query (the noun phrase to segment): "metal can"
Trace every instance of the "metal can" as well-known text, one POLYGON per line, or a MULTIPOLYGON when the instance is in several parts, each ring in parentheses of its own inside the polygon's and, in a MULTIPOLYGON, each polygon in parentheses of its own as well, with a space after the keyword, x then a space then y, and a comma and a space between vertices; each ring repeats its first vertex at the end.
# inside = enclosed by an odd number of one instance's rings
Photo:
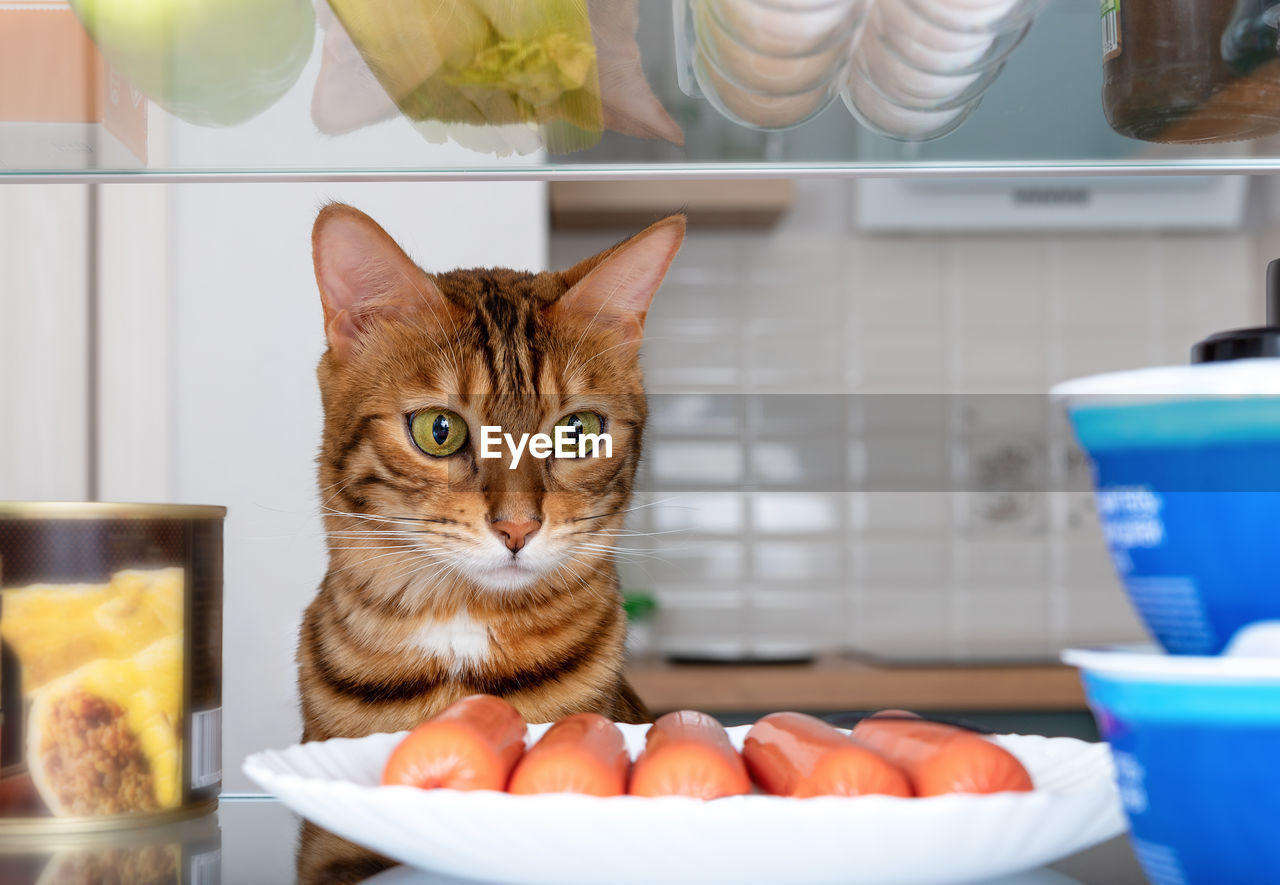
POLYGON ((221 697, 222 531, 226 508, 183 505, 79 503, 0 503, 0 837, 17 833, 104 829, 205 814, 215 808, 221 781, 221 697))

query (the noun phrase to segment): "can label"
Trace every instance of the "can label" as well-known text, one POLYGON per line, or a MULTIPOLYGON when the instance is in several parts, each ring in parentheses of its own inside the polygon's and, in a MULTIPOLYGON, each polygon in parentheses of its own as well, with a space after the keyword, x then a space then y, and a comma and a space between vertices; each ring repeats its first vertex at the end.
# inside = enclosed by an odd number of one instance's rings
POLYGON ((144 519, 50 521, 35 519, 0 521, 0 716, 0 829, 5 818, 85 818, 169 811, 216 795, 221 778, 220 738, 221 526, 219 521, 144 519))
POLYGON ((1101 0, 1102 45, 1103 61, 1108 61, 1120 55, 1122 48, 1121 23, 1120 8, 1121 0, 1101 0))

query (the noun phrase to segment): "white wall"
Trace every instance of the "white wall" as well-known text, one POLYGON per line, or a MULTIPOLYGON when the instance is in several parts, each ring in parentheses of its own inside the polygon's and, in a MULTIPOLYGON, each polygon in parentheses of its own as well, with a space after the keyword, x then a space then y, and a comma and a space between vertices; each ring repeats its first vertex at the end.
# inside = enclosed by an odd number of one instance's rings
MULTIPOLYGON (((249 751, 292 743, 299 735, 293 654, 300 613, 314 593, 325 566, 313 475, 321 423, 314 371, 324 340, 310 253, 310 228, 317 210, 328 201, 345 201, 374 216, 428 271, 489 264, 541 270, 546 261, 546 200, 544 183, 409 183, 390 181, 370 184, 204 183, 170 188, 167 214, 171 367, 167 497, 179 501, 227 505, 224 617, 224 787, 229 790, 250 788, 238 765, 249 751)), ((168 120, 163 142, 170 155, 189 167, 272 168, 362 168, 373 157, 386 168, 475 163, 476 154, 450 143, 431 145, 402 117, 335 138, 316 138, 310 119, 311 94, 322 55, 318 46, 295 87, 267 111, 245 125, 217 131, 168 120)), ((509 162, 537 161, 537 154, 509 162)))
POLYGON ((539 269, 545 264, 544 187, 536 183, 197 186, 175 189, 171 250, 174 309, 173 500, 227 504, 224 619, 224 777, 227 790, 247 788, 237 762, 253 750, 296 742, 299 733, 293 655, 300 612, 313 595, 323 571, 324 555, 316 504, 314 460, 320 440, 321 418, 314 369, 323 348, 321 311, 313 277, 309 236, 316 210, 327 200, 347 201, 374 216, 428 271, 487 264, 539 269))
MULTIPOLYGON (((1190 345, 1209 333, 1260 321, 1264 268, 1279 240, 1248 231, 1203 234, 1121 233, 869 236, 852 232, 846 210, 851 183, 798 182, 796 208, 769 230, 692 229, 647 318, 644 358, 650 393, 715 393, 718 397, 685 396, 664 428, 655 401, 644 451, 658 506, 633 513, 633 528, 669 533, 634 542, 649 549, 623 568, 623 584, 658 596, 658 646, 686 657, 765 658, 826 651, 851 652, 898 660, 1054 660, 1063 646, 1140 640, 1144 635, 1113 573, 1088 492, 988 492, 961 471, 1003 459, 1026 465, 1004 479, 1020 489, 1062 489, 1064 476, 1082 482, 1082 463, 1070 456, 1064 425, 1036 424, 1041 395, 1060 380, 1099 372, 1187 362, 1190 345), (788 437, 736 405, 755 393, 831 394, 827 426, 788 437), (909 419, 865 427, 856 395, 901 395, 909 419), (885 491, 885 476, 909 466, 912 482, 967 491, 885 491), (982 505, 1002 505, 997 517, 982 505)), ((552 238, 552 266, 570 263, 612 243, 622 231, 558 232, 552 238)))
MULTIPOLYGON (((251 750, 290 744, 298 738, 293 650, 300 613, 314 593, 325 564, 315 493, 314 460, 321 433, 314 368, 324 343, 310 252, 310 230, 316 211, 328 200, 347 201, 374 216, 428 271, 487 264, 541 270, 547 249, 545 185, 537 182, 368 184, 120 184, 99 187, 97 325, 89 323, 91 209, 88 186, 3 185, 0 197, 0 499, 84 499, 93 494, 90 464, 97 466, 97 497, 105 500, 203 503, 227 505, 224 626, 224 771, 227 790, 251 788, 238 764, 251 750), (101 361, 89 371, 90 335, 96 341, 101 361), (97 401, 97 452, 89 424, 97 401)), ((177 157, 188 167, 281 168, 321 166, 358 169, 374 155, 384 167, 473 164, 476 155, 451 144, 431 145, 403 119, 383 123, 337 139, 316 140, 309 123, 310 90, 321 55, 315 53, 297 87, 253 124, 217 132, 155 117, 151 137, 153 166, 177 157)), ((539 161, 537 154, 509 160, 522 165, 539 161)))
POLYGON ((88 493, 89 463, 87 324, 88 249, 89 217, 87 187, 71 185, 5 185, 0 187, 0 500, 83 500, 88 493))
POLYGON ((376 218, 428 271, 489 264, 541 270, 547 252, 545 186, 539 183, 387 183, 369 184, 215 184, 111 187, 110 219, 136 233, 149 227, 159 238, 117 247, 103 292, 104 375, 128 387, 103 392, 103 497, 113 500, 154 500, 227 505, 226 529, 224 611, 224 775, 226 790, 249 789, 238 764, 250 751, 295 742, 299 734, 293 653, 300 613, 315 592, 326 561, 316 505, 314 460, 320 440, 321 416, 314 370, 325 343, 312 267, 309 232, 317 210, 329 200, 349 202, 376 218))

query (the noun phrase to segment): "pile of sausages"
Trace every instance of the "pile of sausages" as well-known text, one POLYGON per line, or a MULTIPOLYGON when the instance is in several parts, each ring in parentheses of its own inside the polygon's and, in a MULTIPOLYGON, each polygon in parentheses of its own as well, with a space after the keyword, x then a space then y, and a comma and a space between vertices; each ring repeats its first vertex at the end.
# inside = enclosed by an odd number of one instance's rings
POLYGON ((490 695, 473 695, 460 700, 411 731, 392 751, 384 770, 383 784, 432 788, 504 790, 512 794, 577 793, 598 796, 684 796, 707 799, 758 792, 795 798, 879 794, 903 797, 1033 790, 1032 780, 1017 758, 994 742, 963 728, 922 719, 905 711, 885 711, 861 720, 849 734, 805 713, 783 712, 767 715, 750 727, 740 753, 715 718, 697 711, 677 711, 661 717, 647 731, 645 747, 633 763, 619 727, 609 719, 594 713, 571 714, 552 725, 536 743, 526 749, 526 723, 508 702, 490 695))

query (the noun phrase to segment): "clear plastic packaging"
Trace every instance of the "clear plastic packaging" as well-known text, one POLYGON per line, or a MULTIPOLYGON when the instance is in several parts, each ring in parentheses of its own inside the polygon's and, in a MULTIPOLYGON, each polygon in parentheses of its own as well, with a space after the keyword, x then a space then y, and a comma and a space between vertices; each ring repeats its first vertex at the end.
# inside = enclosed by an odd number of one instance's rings
POLYGON ((872 7, 856 44, 842 96, 852 115, 875 133, 900 140, 923 141, 939 138, 954 130, 971 114, 992 82, 999 76, 1008 55, 1025 36, 1043 0, 883 0, 872 7))
POLYGON ((876 134, 905 141, 926 141, 944 136, 963 123, 1001 72, 1007 57, 1019 45, 1047 0, 674 0, 678 75, 684 93, 705 98, 725 117, 745 127, 771 131, 798 126, 823 111, 838 93, 854 118, 876 134))
POLYGON ((762 52, 738 41, 718 18, 713 4, 694 0, 693 11, 698 53, 706 57, 738 86, 764 93, 789 94, 811 90, 829 83, 838 76, 850 56, 850 41, 846 39, 806 55, 779 55, 762 52))
POLYGON ((952 73, 939 73, 921 70, 913 66, 888 43, 880 40, 863 39, 852 63, 863 76, 886 98, 904 107, 925 110, 943 110, 960 106, 981 95, 1003 68, 1004 62, 999 61, 989 67, 952 73))
POLYGON ((687 8, 677 7, 677 22, 684 22, 685 36, 677 32, 677 48, 686 51, 692 82, 681 81, 685 91, 704 96, 722 115, 740 125, 761 130, 779 130, 799 125, 824 110, 838 94, 865 5, 864 0, 687 0, 687 8))
POLYGON ((992 2, 979 2, 975 0, 892 0, 897 4, 909 9, 919 17, 949 31, 957 33, 985 34, 994 35, 1016 31, 1025 27, 1043 8, 1048 0, 996 0, 992 2))
POLYGON ((770 130, 784 129, 801 124, 824 110, 838 94, 839 84, 833 81, 805 91, 787 94, 772 94, 749 89, 739 86, 709 59, 696 53, 693 62, 695 77, 705 97, 724 116, 742 125, 754 128, 770 130))
POLYGON ((939 138, 955 130, 968 117, 981 101, 980 95, 957 107, 949 107, 931 110, 905 107, 886 98, 867 78, 855 63, 851 69, 841 94, 848 110, 863 126, 878 134, 899 140, 924 141, 939 138))
POLYGON ((801 0, 693 0, 711 7, 725 32, 743 46, 759 52, 780 56, 799 57, 820 53, 829 48, 847 42, 856 29, 866 5, 865 0, 814 0, 808 3, 801 0))
POLYGON ((875 39, 891 47, 910 66, 920 71, 948 75, 955 75, 986 70, 1005 60, 1020 43, 1032 23, 1030 19, 1021 20, 1018 24, 995 30, 961 31, 950 30, 920 15, 903 0, 877 3, 869 12, 860 43, 875 39))

